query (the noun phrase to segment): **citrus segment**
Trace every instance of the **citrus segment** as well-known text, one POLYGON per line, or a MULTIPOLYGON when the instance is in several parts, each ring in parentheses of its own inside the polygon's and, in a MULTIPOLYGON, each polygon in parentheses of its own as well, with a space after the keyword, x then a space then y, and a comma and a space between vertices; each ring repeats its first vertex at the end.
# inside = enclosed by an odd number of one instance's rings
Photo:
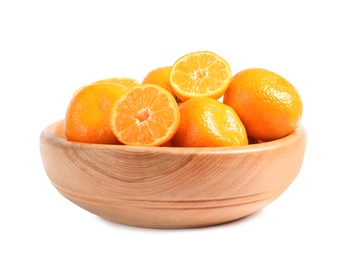
POLYGON ((250 68, 239 72, 234 75, 226 92, 225 91, 223 102, 232 107, 238 114, 246 128, 248 135, 254 139, 262 141, 269 141, 281 138, 290 134, 298 127, 302 114, 303 107, 300 95, 291 83, 277 73, 261 68, 250 68))
POLYGON ((228 86, 231 79, 231 69, 228 62, 213 52, 203 51, 186 54, 177 60, 172 67, 170 75, 170 83, 175 93, 180 100, 184 101, 190 98, 201 96, 205 96, 217 99, 223 95, 228 86))
POLYGON ((238 116, 232 108, 215 99, 204 97, 196 97, 181 103, 179 107, 181 116, 180 125, 173 139, 173 143, 175 146, 186 147, 210 147, 225 146, 244 145, 248 144, 248 140, 246 130, 238 116))
POLYGON ((119 144, 119 142, 110 129, 110 113, 112 106, 115 101, 126 89, 124 86, 111 83, 95 83, 84 87, 74 96, 70 102, 66 112, 64 128, 65 126, 65 134, 68 140, 73 141, 89 143, 112 144, 119 144))
POLYGON ((176 131, 179 125, 180 117, 179 109, 174 97, 165 89, 159 86, 152 84, 143 84, 129 88, 117 101, 116 101, 112 109, 111 116, 111 127, 114 134, 123 144, 130 145, 159 146, 169 141, 176 131))

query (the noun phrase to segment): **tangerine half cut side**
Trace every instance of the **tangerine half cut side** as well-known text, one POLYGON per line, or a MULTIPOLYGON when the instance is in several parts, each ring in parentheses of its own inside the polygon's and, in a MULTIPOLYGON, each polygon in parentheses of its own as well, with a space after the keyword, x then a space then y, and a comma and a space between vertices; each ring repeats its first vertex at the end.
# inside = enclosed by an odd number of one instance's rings
POLYGON ((200 51, 187 54, 177 60, 172 67, 170 75, 170 82, 175 94, 180 100, 185 101, 191 98, 203 96, 218 99, 224 94, 230 82, 232 74, 229 63, 224 59, 215 53, 207 51, 200 51))
POLYGON ((115 102, 111 112, 111 129, 119 141, 126 145, 145 146, 159 146, 169 142, 177 130, 180 122, 180 112, 176 100, 169 91, 159 86, 152 84, 141 84, 130 88, 124 92, 120 98, 115 102))

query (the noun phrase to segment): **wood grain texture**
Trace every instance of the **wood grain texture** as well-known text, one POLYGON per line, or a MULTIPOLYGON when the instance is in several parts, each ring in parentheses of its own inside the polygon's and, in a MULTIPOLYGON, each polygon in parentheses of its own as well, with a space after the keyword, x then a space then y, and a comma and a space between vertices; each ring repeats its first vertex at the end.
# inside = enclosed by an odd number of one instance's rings
POLYGON ((136 226, 162 228, 180 228, 206 226, 228 222, 249 215, 258 211, 280 196, 298 175, 303 161, 306 142, 306 132, 302 125, 291 135, 276 141, 239 147, 201 148, 157 147, 138 147, 119 145, 104 145, 70 142, 65 139, 63 133, 63 121, 58 121, 43 130, 40 137, 40 145, 42 161, 47 175, 57 190, 69 200, 88 211, 114 222, 136 226))

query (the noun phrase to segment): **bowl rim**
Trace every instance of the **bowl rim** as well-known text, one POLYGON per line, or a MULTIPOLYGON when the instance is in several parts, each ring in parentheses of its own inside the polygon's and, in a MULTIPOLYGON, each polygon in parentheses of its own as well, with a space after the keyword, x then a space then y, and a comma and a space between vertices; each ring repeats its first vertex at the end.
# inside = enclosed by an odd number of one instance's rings
POLYGON ((294 132, 282 138, 271 141, 257 143, 239 146, 209 147, 166 147, 144 146, 116 145, 118 144, 100 144, 76 142, 67 140, 64 136, 58 135, 59 127, 62 128, 64 123, 64 119, 54 122, 43 129, 40 135, 40 140, 48 140, 58 146, 65 147, 73 147, 81 149, 93 149, 129 152, 149 152, 179 154, 219 154, 224 153, 228 154, 247 153, 252 153, 266 150, 270 150, 289 145, 296 141, 306 138, 306 130, 302 124, 299 125, 294 132))

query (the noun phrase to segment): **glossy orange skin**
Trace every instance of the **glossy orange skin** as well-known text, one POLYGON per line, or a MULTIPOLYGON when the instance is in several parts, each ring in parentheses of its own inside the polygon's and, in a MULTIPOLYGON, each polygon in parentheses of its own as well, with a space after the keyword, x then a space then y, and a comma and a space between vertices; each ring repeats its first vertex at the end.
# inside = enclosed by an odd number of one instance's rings
POLYGON ((145 77, 142 82, 142 84, 153 84, 158 85, 164 88, 168 91, 174 96, 175 96, 174 92, 171 85, 170 80, 171 66, 166 66, 164 67, 160 67, 153 70, 148 73, 145 77))
POLYGON ((261 68, 250 68, 239 72, 232 77, 230 84, 224 95, 223 102, 233 108, 239 116, 245 127, 249 136, 256 140, 265 141, 269 141, 279 139, 292 133, 299 126, 302 115, 303 106, 301 98, 298 92, 291 83, 277 73, 261 68))
POLYGON ((215 99, 207 97, 194 97, 180 104, 179 106, 181 117, 180 125, 173 139, 174 146, 185 147, 213 147, 224 146, 247 145, 248 141, 246 130, 238 116, 232 108, 215 99))
POLYGON ((87 143, 110 144, 121 144, 112 132, 110 126, 110 112, 114 103, 126 89, 124 86, 112 83, 100 83, 94 83, 84 87, 75 94, 70 102, 66 112, 64 125, 66 138, 71 141, 87 143))

